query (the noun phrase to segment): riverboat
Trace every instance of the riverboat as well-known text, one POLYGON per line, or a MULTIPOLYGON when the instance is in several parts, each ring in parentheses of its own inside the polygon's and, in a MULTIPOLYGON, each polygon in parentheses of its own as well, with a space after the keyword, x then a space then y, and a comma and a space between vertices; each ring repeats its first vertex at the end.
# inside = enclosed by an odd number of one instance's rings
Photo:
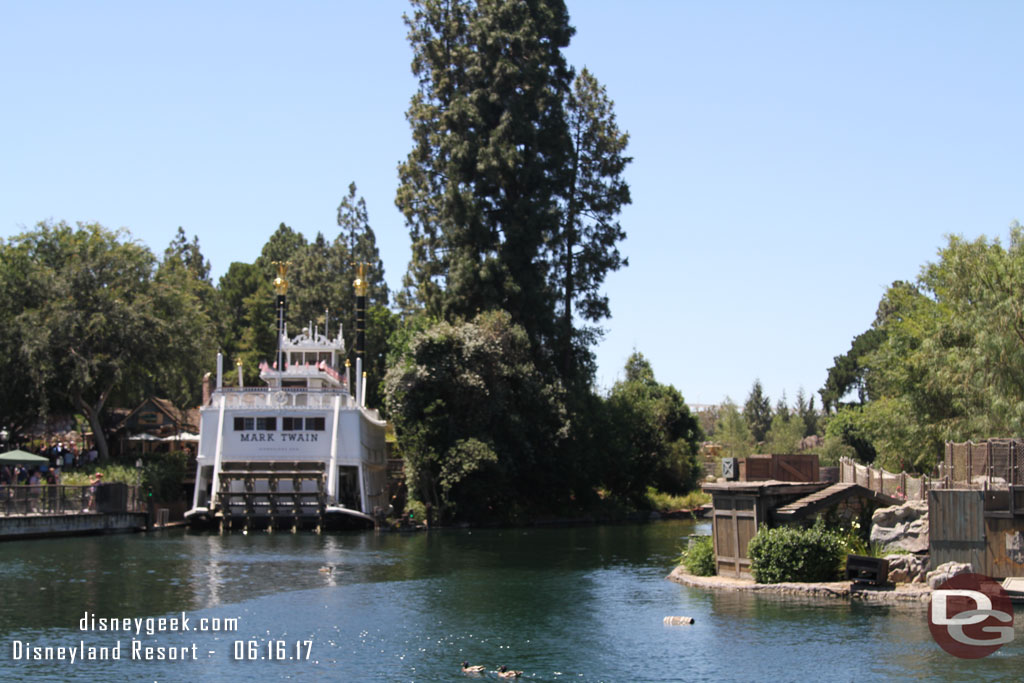
POLYGON ((326 316, 323 331, 312 325, 290 338, 284 318, 287 288, 285 264, 278 264, 277 293, 278 329, 277 361, 260 363, 261 386, 244 387, 241 363, 237 362, 237 387, 226 384, 222 356, 218 352, 216 386, 205 393, 201 414, 193 506, 184 516, 192 528, 251 529, 307 529, 372 528, 387 504, 386 487, 385 422, 376 410, 365 407, 366 375, 362 368, 365 319, 366 286, 362 266, 354 284, 357 294, 355 383, 351 377, 352 366, 347 359, 341 371, 340 360, 346 357, 341 325, 332 339, 326 316))

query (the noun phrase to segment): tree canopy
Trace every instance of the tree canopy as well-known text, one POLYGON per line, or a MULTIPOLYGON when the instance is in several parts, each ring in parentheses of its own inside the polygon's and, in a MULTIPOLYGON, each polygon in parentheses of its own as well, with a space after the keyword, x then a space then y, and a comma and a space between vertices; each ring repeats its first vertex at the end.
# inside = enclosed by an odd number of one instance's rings
POLYGON ((19 340, 18 348, 10 347, 33 385, 40 389, 28 395, 37 414, 69 407, 89 419, 101 457, 108 455, 101 414, 112 392, 125 383, 152 384, 168 391, 181 390, 180 377, 159 371, 203 357, 212 338, 198 288, 189 285, 189 279, 202 272, 167 266, 160 274, 151 251, 131 239, 127 230, 112 231, 95 224, 40 223, 32 230, 15 237, 0 247, 0 272, 7 301, 1 326, 9 331, 4 337, 19 340))
POLYGON ((1015 435, 1024 430, 1024 294, 1020 287, 1024 273, 1024 229, 1016 224, 1011 227, 1009 245, 983 237, 970 241, 951 235, 935 262, 925 265, 916 283, 894 283, 883 296, 873 330, 875 340, 857 360, 867 374, 868 397, 861 410, 850 412, 842 422, 866 440, 886 467, 930 471, 941 452, 942 442, 1015 435))
POLYGON ((621 206, 629 202, 629 191, 621 173, 629 159, 623 155, 628 138, 617 127, 610 99, 586 69, 575 82, 562 52, 573 34, 564 3, 557 0, 516 1, 508 0, 417 0, 407 22, 414 55, 412 67, 420 82, 407 114, 413 135, 413 149, 399 168, 400 184, 396 199, 411 231, 412 255, 401 301, 407 310, 420 306, 431 317, 452 321, 471 318, 479 311, 504 310, 527 331, 538 362, 557 355, 556 367, 567 380, 578 369, 589 370, 587 345, 593 341, 593 330, 574 329, 574 312, 592 323, 608 315, 607 301, 598 292, 606 274, 625 263, 615 246, 625 236, 616 219, 621 206))

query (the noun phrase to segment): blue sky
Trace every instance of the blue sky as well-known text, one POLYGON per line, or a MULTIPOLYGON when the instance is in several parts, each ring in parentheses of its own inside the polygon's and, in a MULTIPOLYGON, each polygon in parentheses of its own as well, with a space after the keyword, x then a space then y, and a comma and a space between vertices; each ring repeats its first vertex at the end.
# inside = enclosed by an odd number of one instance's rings
MULTIPOLYGON (((742 402, 756 376, 774 400, 820 389, 834 357, 871 323, 878 301, 892 280, 913 279, 951 234, 1005 236, 1010 223, 1024 215, 1022 71, 1018 45, 1024 5, 1006 2, 613 2, 570 0, 568 7, 577 32, 566 57, 577 69, 586 65, 607 88, 622 128, 630 132, 632 204, 622 214, 630 265, 606 281, 613 314, 597 352, 600 386, 610 387, 634 348, 649 357, 658 380, 675 385, 691 403, 742 402)), ((217 278, 236 260, 251 262, 281 221, 308 236, 335 234, 335 210, 352 180, 366 200, 390 284, 396 288, 409 260, 408 232, 394 202, 398 165, 412 145, 404 113, 415 86, 401 2, 0 2, 0 237, 10 237, 44 219, 98 222, 110 228, 124 227, 159 254, 180 226, 199 240, 217 278)))

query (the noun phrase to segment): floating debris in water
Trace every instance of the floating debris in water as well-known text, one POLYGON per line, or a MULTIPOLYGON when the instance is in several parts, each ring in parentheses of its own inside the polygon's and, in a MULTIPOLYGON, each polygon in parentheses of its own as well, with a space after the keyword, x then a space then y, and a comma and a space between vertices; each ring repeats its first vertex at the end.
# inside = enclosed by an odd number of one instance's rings
POLYGON ((690 625, 694 623, 694 618, 683 616, 666 616, 662 622, 666 625, 690 625))

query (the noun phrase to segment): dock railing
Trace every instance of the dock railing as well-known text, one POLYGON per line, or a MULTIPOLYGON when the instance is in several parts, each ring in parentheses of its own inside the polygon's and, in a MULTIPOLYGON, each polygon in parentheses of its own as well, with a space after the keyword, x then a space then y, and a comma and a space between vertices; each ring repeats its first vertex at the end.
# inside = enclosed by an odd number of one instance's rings
POLYGON ((0 485, 0 516, 87 514, 114 512, 146 512, 146 506, 138 486, 115 483, 92 486, 41 484, 0 485))
POLYGON ((937 485, 937 480, 924 476, 916 477, 905 472, 893 473, 868 465, 857 463, 851 459, 842 457, 839 466, 841 483, 856 483, 875 492, 899 499, 927 501, 927 491, 937 485))
POLYGON ((1024 485, 1024 439, 993 438, 977 443, 971 441, 959 443, 949 442, 945 444, 943 461, 939 464, 939 473, 944 482, 946 488, 969 489, 992 489, 1007 490, 1011 487, 1024 485))
POLYGON ((934 477, 922 476, 918 477, 905 473, 893 473, 868 465, 857 463, 848 458, 840 458, 840 481, 857 483, 874 491, 909 500, 926 500, 928 489, 943 489, 1005 491, 1024 488, 1024 439, 993 438, 980 442, 946 442, 942 461, 937 466, 938 476, 934 477))

